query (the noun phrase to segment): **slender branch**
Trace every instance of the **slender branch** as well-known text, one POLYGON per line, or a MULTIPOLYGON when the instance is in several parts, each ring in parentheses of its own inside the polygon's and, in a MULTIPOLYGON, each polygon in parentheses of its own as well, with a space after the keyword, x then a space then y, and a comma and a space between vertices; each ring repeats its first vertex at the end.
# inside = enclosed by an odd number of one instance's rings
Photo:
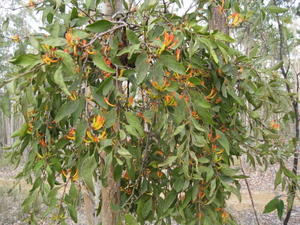
POLYGON ((15 80, 25 76, 31 73, 36 72, 36 70, 42 66, 43 65, 45 64, 41 64, 39 65, 33 69, 32 70, 21 73, 16 76, 6 80, 2 80, 2 82, 0 79, 0 88, 1 88, 7 84, 15 80))
POLYGON ((163 0, 164 12, 166 15, 167 11, 167 5, 165 0, 163 0))
MULTIPOLYGON (((246 184, 247 190, 248 191, 251 202, 252 207, 255 217, 257 224, 260 225, 260 224, 257 213, 254 202, 252 194, 249 183, 248 182, 247 178, 244 180, 246 184)), ((240 162, 241 170, 244 176, 245 175, 246 177, 245 171, 244 171, 241 159, 240 158, 240 162)))
POLYGON ((104 35, 115 31, 123 27, 127 26, 127 24, 125 23, 120 25, 119 25, 112 28, 104 32, 98 33, 90 42, 83 46, 83 47, 87 47, 91 45, 98 39, 102 36, 104 36, 104 35))

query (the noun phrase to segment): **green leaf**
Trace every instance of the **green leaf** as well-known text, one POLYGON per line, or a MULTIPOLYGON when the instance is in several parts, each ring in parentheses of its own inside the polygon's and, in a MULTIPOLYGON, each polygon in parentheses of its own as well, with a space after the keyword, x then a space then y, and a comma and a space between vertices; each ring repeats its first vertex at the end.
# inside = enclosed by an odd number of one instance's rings
POLYGON ((129 214, 125 214, 124 218, 125 216, 125 225, 139 225, 139 224, 134 216, 133 216, 129 214))
POLYGON ((60 107, 56 115, 55 120, 57 122, 59 122, 66 117, 69 116, 77 110, 80 105, 81 101, 79 100, 75 100, 77 101, 71 101, 67 102, 60 107))
POLYGON ((284 208, 284 203, 280 198, 279 200, 279 196, 278 196, 274 198, 265 206, 263 213, 269 213, 275 210, 277 210, 278 216, 281 220, 283 214, 284 208))
POLYGON ((76 208, 72 205, 68 204, 67 206, 69 214, 73 221, 76 223, 78 222, 77 212, 76 208))
POLYGON ((23 137, 26 133, 28 128, 28 124, 26 123, 25 123, 20 127, 22 128, 20 128, 14 132, 11 136, 12 138, 19 137, 23 137))
MULTIPOLYGON (((143 126, 142 128, 141 123, 137 116, 134 113, 130 112, 125 112, 125 115, 128 122, 130 126, 134 128, 137 132, 139 136, 140 137, 144 136, 143 126)), ((126 128, 127 130, 127 127, 126 128)))
POLYGON ((93 57, 93 61, 96 66, 102 70, 106 72, 113 73, 115 73, 115 70, 106 65, 106 64, 102 55, 95 55, 97 56, 93 57))
POLYGON ((150 65, 147 61, 148 57, 148 55, 144 53, 138 56, 135 63, 136 67, 137 79, 137 83, 140 84, 144 81, 145 78, 149 71, 150 65))
POLYGON ((64 78, 62 72, 62 67, 60 66, 56 71, 54 75, 54 81, 66 95, 70 96, 71 94, 68 89, 65 83, 64 78))
POLYGON ((216 134, 221 136, 220 137, 218 140, 218 141, 224 148, 227 154, 230 155, 230 147, 229 142, 225 134, 218 130, 216 130, 216 134))
POLYGON ((125 125, 125 128, 127 132, 131 135, 136 136, 134 137, 140 138, 140 136, 135 128, 131 125, 125 125))
POLYGON ((279 7, 274 5, 270 5, 272 6, 269 6, 265 8, 268 12, 277 14, 282 13, 284 13, 288 11, 288 9, 279 7))
POLYGON ((122 147, 120 149, 119 148, 117 152, 122 156, 125 157, 132 157, 132 154, 126 149, 122 147))
POLYGON ((185 74, 185 68, 181 63, 177 62, 175 56, 167 55, 161 55, 159 60, 160 60, 161 63, 169 69, 180 74, 185 74))
POLYGON ((202 157, 198 159, 198 163, 199 162, 203 164, 211 162, 210 161, 208 158, 202 157))
POLYGON ((142 216, 145 220, 149 214, 152 210, 152 199, 150 198, 145 202, 143 204, 142 216))
POLYGON ((130 43, 133 44, 138 44, 140 43, 139 39, 133 31, 129 29, 126 30, 127 37, 130 43))
POLYGON ((104 20, 101 20, 97 21, 91 24, 86 27, 86 30, 96 33, 101 33, 106 31, 110 29, 113 25, 110 21, 104 20))
POLYGON ((75 138, 75 142, 77 146, 81 144, 85 136, 88 125, 88 123, 84 120, 83 120, 79 122, 76 128, 75 138))
POLYGON ((176 160, 177 158, 177 156, 170 156, 162 163, 158 164, 158 167, 163 167, 172 165, 176 160))
POLYGON ((5 116, 9 117, 10 115, 10 111, 11 107, 10 104, 10 100, 9 93, 8 92, 4 93, 6 94, 0 95, 0 107, 3 112, 5 116))
POLYGON ((231 43, 235 42, 235 39, 231 38, 230 36, 225 34, 221 32, 217 32, 213 35, 214 37, 214 38, 218 40, 227 42, 231 43))
POLYGON ((71 31, 72 33, 72 37, 75 39, 84 39, 90 36, 89 35, 87 32, 77 29, 75 29, 71 31))
POLYGON ((87 9, 89 9, 95 4, 95 0, 86 0, 86 5, 87 9))
POLYGON ((81 166, 79 170, 80 178, 81 176, 89 189, 91 191, 94 193, 93 175, 94 172, 97 167, 97 163, 94 156, 93 155, 84 159, 81 166))
POLYGON ((37 64, 42 62, 41 59, 40 55, 28 54, 24 55, 21 55, 14 58, 10 60, 11 63, 15 65, 24 66, 33 66, 37 64))
POLYGON ((135 45, 131 45, 122 49, 120 52, 118 52, 117 56, 121 56, 127 53, 128 53, 128 58, 131 58, 134 53, 140 52, 140 44, 133 44, 135 45))
POLYGON ((67 43, 66 39, 62 38, 56 38, 50 37, 48 38, 41 43, 44 44, 54 47, 63 46, 67 44, 67 43))
POLYGON ((175 131, 174 132, 173 136, 175 136, 182 132, 184 130, 185 126, 185 124, 182 125, 177 127, 175 131))
POLYGON ((62 62, 66 71, 70 72, 71 74, 75 74, 75 69, 76 67, 72 57, 67 53, 61 50, 57 50, 56 53, 56 55, 61 58, 62 58, 62 62))
POLYGON ((164 212, 168 210, 171 206, 173 202, 174 202, 177 197, 177 193, 174 191, 170 191, 172 192, 169 192, 165 199, 164 203, 163 204, 163 208, 164 212))

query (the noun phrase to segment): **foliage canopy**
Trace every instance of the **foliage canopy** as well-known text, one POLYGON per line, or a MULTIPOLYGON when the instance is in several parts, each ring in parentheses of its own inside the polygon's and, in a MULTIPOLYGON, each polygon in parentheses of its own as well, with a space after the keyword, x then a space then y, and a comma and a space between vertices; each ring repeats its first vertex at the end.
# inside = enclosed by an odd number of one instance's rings
MULTIPOLYGON (((234 166, 241 156, 246 155, 251 163, 267 164, 270 158, 276 158, 283 143, 278 136, 279 123, 270 121, 267 125, 259 112, 284 113, 290 106, 284 91, 284 82, 270 71, 259 71, 255 65, 255 55, 246 56, 232 47, 233 38, 218 31, 209 31, 207 24, 210 7, 219 7, 220 13, 229 12, 228 22, 230 26, 238 26, 247 19, 247 13, 242 17, 237 1, 202 1, 195 10, 180 16, 170 13, 166 5, 157 1, 146 1, 139 5, 124 2, 124 12, 106 16, 101 10, 101 1, 58 1, 46 0, 34 5, 35 9, 41 12, 47 34, 34 35, 29 39, 32 51, 25 54, 16 55, 10 62, 20 67, 19 73, 6 78, 14 84, 12 90, 13 102, 18 103, 25 120, 24 125, 12 135, 17 138, 13 148, 12 158, 18 161, 25 149, 29 149, 28 159, 20 177, 24 177, 34 185, 23 205, 34 221, 39 221, 29 207, 39 195, 48 207, 43 216, 59 221, 63 224, 67 214, 76 222, 78 207, 81 203, 81 192, 85 189, 96 195, 95 183, 100 181, 105 187, 112 166, 114 179, 119 183, 120 194, 118 204, 110 205, 117 211, 124 212, 126 224, 136 224, 135 219, 143 225, 147 220, 169 224, 172 219, 181 224, 231 224, 235 223, 225 209, 226 201, 232 193, 240 197, 240 187, 239 180, 246 177, 234 166)), ((284 12, 282 8, 271 6, 268 11, 284 12)), ((174 1, 169 6, 176 4, 180 5, 180 1, 174 1)), ((97 212, 102 211, 99 204, 97 212)), ((292 173, 285 168, 286 173, 292 173)))

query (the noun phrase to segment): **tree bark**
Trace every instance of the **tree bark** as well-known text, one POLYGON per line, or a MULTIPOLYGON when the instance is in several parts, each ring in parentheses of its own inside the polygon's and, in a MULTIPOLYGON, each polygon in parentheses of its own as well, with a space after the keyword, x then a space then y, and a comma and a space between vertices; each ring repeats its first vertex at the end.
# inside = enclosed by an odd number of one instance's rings
POLYGON ((211 17, 209 21, 209 29, 212 30, 217 30, 222 32, 228 35, 229 33, 229 28, 227 25, 226 15, 218 9, 218 7, 213 6, 210 8, 211 16, 211 17))
MULTIPOLYGON (((116 182, 113 175, 114 169, 112 164, 111 164, 108 171, 107 178, 107 184, 106 186, 102 186, 101 193, 101 219, 102 225, 115 225, 118 223, 119 217, 119 212, 113 210, 111 206, 113 205, 117 205, 120 203, 120 199, 119 182, 116 182)), ((122 11, 122 1, 120 0, 115 0, 113 6, 109 1, 105 1, 104 4, 104 10, 105 8, 104 14, 106 15, 107 19, 111 19, 113 15, 114 14, 122 11)), ((104 151, 101 156, 104 160, 107 156, 107 155, 104 151)))

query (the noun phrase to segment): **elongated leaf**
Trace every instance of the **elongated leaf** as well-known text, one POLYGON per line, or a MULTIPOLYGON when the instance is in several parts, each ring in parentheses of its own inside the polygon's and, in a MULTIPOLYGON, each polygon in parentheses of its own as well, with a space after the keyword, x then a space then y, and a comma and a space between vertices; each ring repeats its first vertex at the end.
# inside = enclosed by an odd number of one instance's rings
POLYGON ((54 47, 63 46, 67 44, 67 43, 66 39, 62 38, 54 38, 50 37, 48 38, 41 43, 44 44, 54 47))
POLYGON ((170 55, 161 55, 160 58, 160 62, 169 69, 180 74, 185 74, 185 68, 181 63, 177 62, 175 57, 170 55))
POLYGON ((225 150, 228 155, 230 154, 230 147, 229 142, 225 134, 218 130, 217 129, 216 134, 221 136, 220 137, 218 140, 219 143, 223 146, 225 150))
POLYGON ((147 61, 147 53, 146 55, 145 53, 138 56, 135 63, 136 67, 137 77, 137 83, 140 84, 143 82, 146 76, 149 71, 150 67, 149 63, 147 61))
POLYGON ((88 157, 83 161, 79 171, 80 177, 82 177, 84 181, 91 192, 92 191, 94 194, 93 174, 97 166, 97 163, 94 156, 93 155, 88 157))
POLYGON ((163 167, 172 165, 176 160, 177 158, 177 156, 170 156, 166 159, 167 160, 162 163, 158 164, 158 167, 163 167))
POLYGON ((33 66, 37 64, 42 62, 40 56, 38 55, 31 54, 27 54, 25 55, 21 55, 14 58, 10 60, 11 63, 15 65, 24 66, 33 66))
POLYGON ((183 131, 185 127, 185 123, 184 125, 178 126, 175 131, 173 135, 175 136, 183 131))
POLYGON ((76 223, 78 222, 77 212, 76 208, 72 205, 68 204, 68 206, 67 206, 69 214, 73 221, 76 223))
POLYGON ((86 121, 84 120, 83 120, 79 122, 76 128, 75 139, 75 141, 76 145, 80 145, 82 142, 85 136, 88 125, 86 121))
POLYGON ((95 55, 97 56, 93 57, 93 61, 96 66, 102 70, 106 72, 113 73, 116 71, 114 70, 108 66, 106 64, 102 55, 95 55))
POLYGON ((134 128, 138 133, 140 137, 144 135, 143 126, 142 128, 141 123, 137 116, 134 115, 136 114, 129 112, 125 112, 125 115, 128 122, 130 126, 134 128))
POLYGON ((284 13, 288 11, 288 9, 279 7, 274 5, 272 5, 267 7, 266 6, 266 10, 270 12, 271 13, 277 13, 275 14, 280 13, 284 13))
POLYGON ((86 30, 93 32, 98 33, 104 32, 110 29, 113 25, 112 23, 106 20, 101 20, 97 21, 91 24, 86 27, 86 30))
POLYGON ((125 225, 139 225, 139 224, 134 216, 130 215, 131 214, 127 214, 123 217, 125 217, 125 225))
POLYGON ((61 89, 66 95, 70 96, 71 94, 68 89, 65 83, 64 78, 62 72, 62 67, 59 67, 56 71, 54 75, 54 81, 61 89))
POLYGON ((28 128, 28 124, 26 123, 25 123, 20 127, 22 128, 20 128, 14 132, 11 136, 12 138, 17 137, 23 137, 25 135, 28 128))
POLYGON ((65 118, 65 117, 69 116, 77 110, 80 105, 81 101, 79 100, 75 100, 77 101, 73 101, 67 102, 60 107, 57 114, 56 113, 55 121, 58 122, 65 118))
POLYGON ((61 50, 57 50, 56 53, 57 56, 61 58, 62 58, 62 62, 66 71, 70 72, 71 74, 75 74, 75 64, 72 57, 67 53, 61 50))

